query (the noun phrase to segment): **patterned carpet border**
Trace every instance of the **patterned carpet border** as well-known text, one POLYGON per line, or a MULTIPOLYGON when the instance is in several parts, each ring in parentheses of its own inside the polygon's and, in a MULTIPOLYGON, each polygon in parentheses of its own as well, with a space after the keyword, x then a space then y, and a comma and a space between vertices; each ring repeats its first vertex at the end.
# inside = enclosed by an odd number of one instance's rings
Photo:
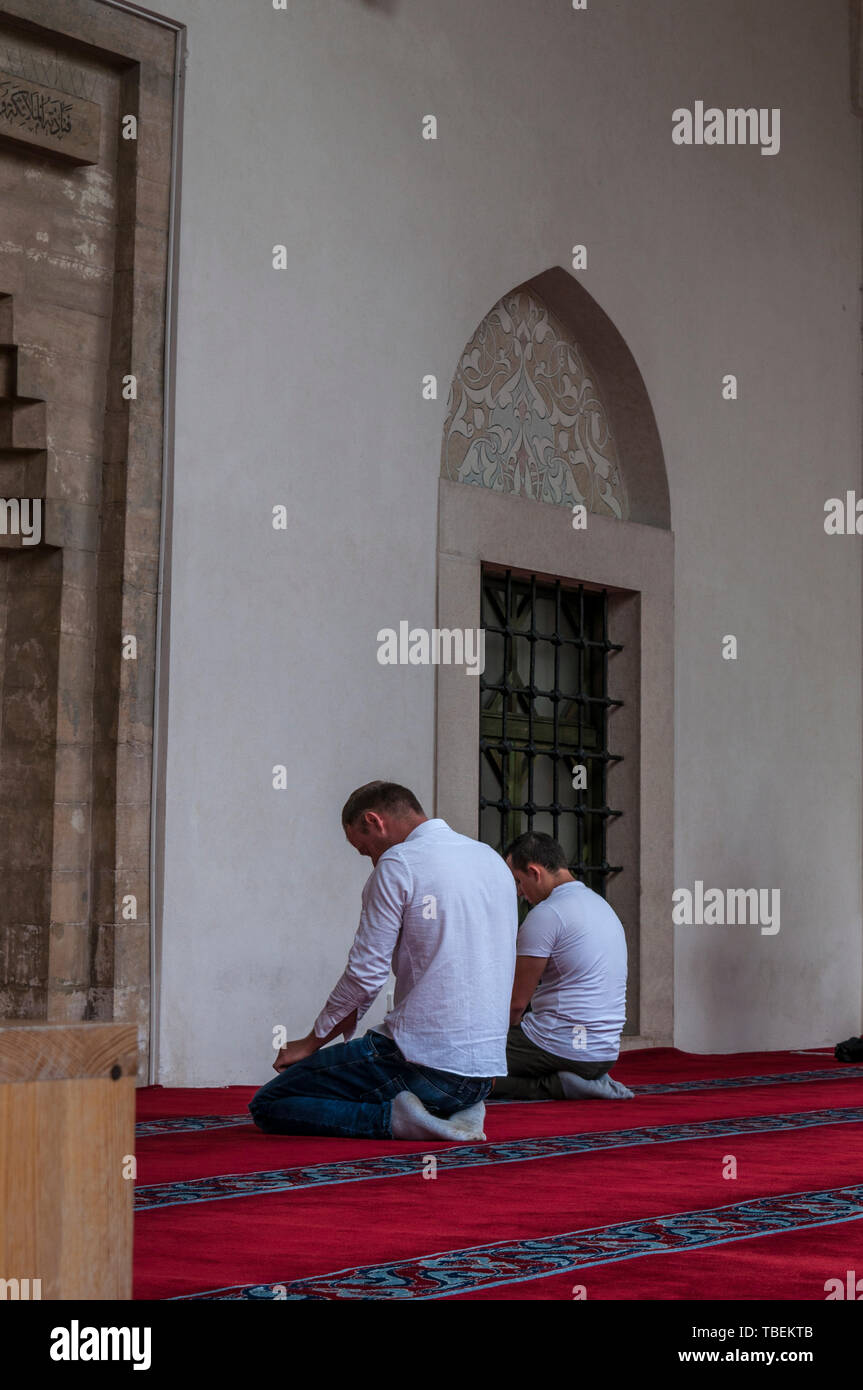
MULTIPOLYGON (((654 1083, 631 1086, 637 1097, 700 1090, 732 1089, 773 1084, 794 1084, 828 1080, 863 1079, 863 1067, 847 1066, 837 1072, 822 1070, 748 1077, 724 1078, 667 1083, 654 1083)), ((139 1122, 136 1126, 136 1138, 149 1138, 172 1134, 248 1125, 252 1123, 250 1116, 245 1112, 239 1115, 222 1116, 216 1115, 162 1118, 139 1122)), ((541 1103, 537 1102, 496 1101, 492 1104, 541 1103)))
POLYGON ((241 1285, 181 1297, 179 1301, 206 1299, 232 1301, 255 1296, 283 1301, 391 1300, 428 1300, 576 1272, 589 1267, 663 1253, 686 1252, 759 1237, 806 1230, 863 1218, 863 1184, 852 1186, 767 1197, 717 1207, 615 1224, 588 1230, 447 1251, 418 1258, 350 1268, 323 1275, 260 1286, 241 1285))
MULTIPOLYGON (((750 1134, 778 1133, 833 1124, 863 1122, 863 1107, 816 1110, 766 1116, 733 1117, 671 1125, 639 1127, 619 1130, 455 1146, 434 1151, 438 1170, 451 1170, 561 1157, 614 1149, 750 1134)), ((424 1156, 435 1148, 431 1143, 423 1153, 395 1154, 239 1174, 222 1175, 138 1187, 135 1196, 136 1213, 171 1207, 379 1179, 418 1175, 422 1171, 424 1156)))

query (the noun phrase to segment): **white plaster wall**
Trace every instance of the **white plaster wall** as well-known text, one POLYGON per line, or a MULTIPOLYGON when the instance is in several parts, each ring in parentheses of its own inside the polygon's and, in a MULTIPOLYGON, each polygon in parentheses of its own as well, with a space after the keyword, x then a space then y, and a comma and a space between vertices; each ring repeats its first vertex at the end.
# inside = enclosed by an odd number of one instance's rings
POLYGON ((563 0, 294 0, 280 13, 263 0, 170 0, 170 14, 189 25, 181 244, 165 886, 159 1081, 170 1086, 254 1082, 271 1076, 273 1025, 304 1034, 345 963, 368 865, 344 843, 338 811, 351 788, 377 775, 406 781, 433 810, 433 670, 379 667, 374 636, 381 626, 434 624, 437 477, 448 384, 460 350, 487 309, 508 289, 588 244, 590 268, 579 276, 629 342, 651 395, 667 459, 677 554, 676 884, 781 889, 781 933, 770 938, 749 927, 677 929, 676 1045, 698 1051, 815 1046, 861 1030, 860 804, 860 540, 823 535, 823 500, 859 485, 859 124, 850 112, 845 0, 593 0, 583 14, 563 0), (782 108, 782 152, 770 159, 749 148, 678 148, 671 143, 671 111, 695 102, 782 108), (283 501, 291 513, 288 533, 271 530, 270 508, 283 501), (740 375, 740 401, 720 400, 722 373, 740 375), (288 764, 290 792, 271 790, 272 764, 288 764), (722 634, 739 636, 738 663, 720 660, 722 634), (421 400, 420 377, 438 374, 438 402, 421 400), (439 117, 438 142, 420 140, 421 116, 439 117), (288 245, 289 270, 270 269, 272 245, 288 245))

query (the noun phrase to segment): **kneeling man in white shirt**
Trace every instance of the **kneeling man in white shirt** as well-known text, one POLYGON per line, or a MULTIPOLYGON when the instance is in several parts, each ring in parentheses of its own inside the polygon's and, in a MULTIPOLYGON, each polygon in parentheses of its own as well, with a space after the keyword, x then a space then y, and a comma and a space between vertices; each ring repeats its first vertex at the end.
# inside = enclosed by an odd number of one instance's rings
POLYGON ((354 791, 342 811, 342 824, 348 842, 375 865, 363 891, 360 922, 345 970, 308 1035, 282 1047, 274 1065, 279 1075, 258 1091, 249 1108, 256 1125, 268 1134, 302 1134, 407 1139, 483 1140, 484 1102, 495 1075, 506 1068, 506 1043, 518 917, 516 886, 504 860, 490 847, 453 831, 442 819, 429 819, 411 791, 399 784, 376 781, 354 791), (394 1005, 382 1023, 359 1040, 350 1041, 359 1019, 368 1011, 388 979, 391 965, 396 978, 394 1005), (341 1033, 346 1042, 323 1048, 341 1033))
POLYGON ((532 906, 518 933, 516 969, 507 1042, 507 1075, 495 1078, 494 1099, 629 1099, 634 1094, 607 1074, 617 1058, 626 1009, 627 951, 623 926, 605 899, 574 878, 561 845, 548 834, 529 832, 513 841, 506 856, 520 895, 532 906))

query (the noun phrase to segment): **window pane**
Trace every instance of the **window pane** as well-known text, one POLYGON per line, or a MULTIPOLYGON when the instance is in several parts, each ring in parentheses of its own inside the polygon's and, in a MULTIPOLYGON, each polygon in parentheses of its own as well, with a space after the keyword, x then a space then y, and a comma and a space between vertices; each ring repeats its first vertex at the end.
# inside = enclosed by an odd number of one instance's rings
POLYGON ((607 876, 621 867, 607 864, 605 831, 608 819, 621 813, 606 807, 606 766, 614 757, 607 748, 607 710, 614 703, 607 696, 608 654, 621 648, 609 640, 606 592, 512 578, 510 573, 483 572, 482 625, 486 630, 486 668, 480 679, 480 837, 499 850, 528 828, 549 833, 561 842, 573 872, 604 896, 607 876), (578 774, 577 768, 586 768, 586 787, 578 774))

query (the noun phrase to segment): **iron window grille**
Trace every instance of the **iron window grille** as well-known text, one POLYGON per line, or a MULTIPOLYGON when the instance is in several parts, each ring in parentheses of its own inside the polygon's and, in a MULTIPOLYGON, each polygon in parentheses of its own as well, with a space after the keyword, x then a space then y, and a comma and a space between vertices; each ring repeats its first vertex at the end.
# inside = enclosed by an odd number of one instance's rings
POLYGON ((607 805, 608 766, 623 759, 608 749, 608 712, 624 702, 608 698, 608 658, 623 647, 608 640, 608 592, 514 577, 511 572, 483 570, 481 624, 485 631, 485 668, 480 680, 480 838, 502 852, 516 836, 528 829, 550 833, 562 844, 572 873, 604 897, 609 876, 623 869, 607 862, 608 822, 624 813, 607 805), (575 786, 574 768, 586 768, 586 789, 575 786))

